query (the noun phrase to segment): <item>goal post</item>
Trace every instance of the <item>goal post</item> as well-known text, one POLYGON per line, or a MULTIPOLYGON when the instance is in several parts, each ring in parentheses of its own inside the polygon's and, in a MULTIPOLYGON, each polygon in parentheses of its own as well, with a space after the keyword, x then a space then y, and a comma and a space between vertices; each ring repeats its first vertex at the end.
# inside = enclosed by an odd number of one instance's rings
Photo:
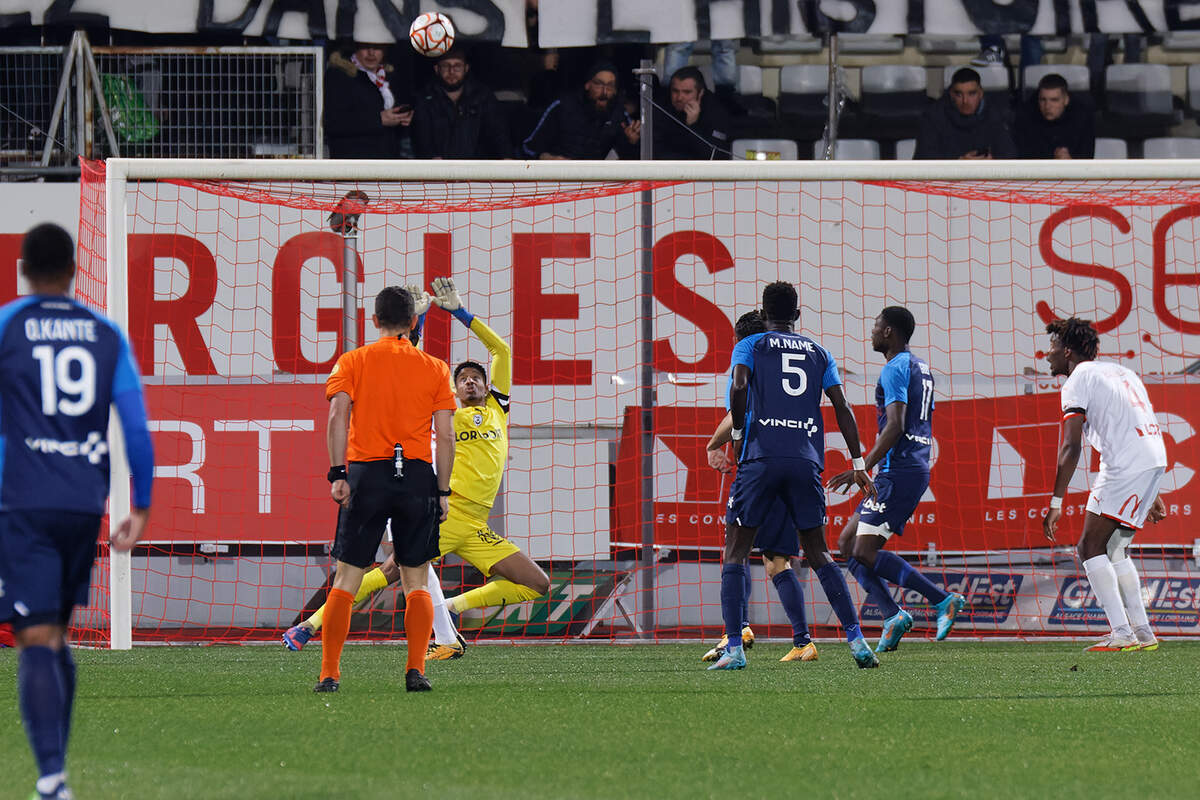
MULTIPOLYGON (((469 308, 513 344, 515 363, 510 462, 491 525, 544 565, 553 582, 548 597, 465 620, 476 637, 688 637, 719 633, 719 553, 729 481, 707 468, 702 448, 722 415, 734 319, 756 306, 765 282, 789 279, 801 292, 801 329, 834 352, 866 446, 875 439, 874 384, 882 364, 869 345, 870 322, 885 304, 907 304, 918 318, 913 347, 928 359, 937 378, 933 483, 904 535, 891 544, 941 583, 971 595, 963 631, 987 635, 1075 635, 1098 629, 1097 605, 1066 547, 1046 548, 1039 530, 1057 436, 1057 386, 1042 362, 1047 317, 1074 314, 1098 320, 1103 352, 1143 374, 1169 438, 1168 520, 1138 536, 1146 584, 1165 632, 1200 633, 1200 611, 1173 607, 1200 591, 1190 516, 1200 500, 1200 415, 1191 368, 1200 362, 1200 163, 1187 161, 797 162, 242 161, 113 159, 84 169, 80 272, 104 288, 91 299, 128 331, 145 375, 159 465, 150 541, 129 558, 101 553, 108 572, 107 625, 92 635, 118 649, 146 639, 271 639, 321 595, 333 518, 325 492, 321 382, 354 328, 370 337, 370 298, 385 284, 427 283, 438 274, 458 278, 469 308), (367 193, 357 252, 328 230, 327 217, 352 189, 367 193), (345 285, 358 286, 352 318, 342 312, 345 285)), ((466 330, 435 310, 428 318, 423 347, 453 363, 487 356, 466 330)), ((783 636, 788 624, 758 566, 750 621, 783 636)), ((401 626, 394 595, 360 614, 361 636, 387 638, 401 626)), ((799 565, 813 624, 827 629, 834 619, 815 578, 799 565)), ((112 518, 128 515, 128 467, 113 459, 112 518)), ((483 579, 468 566, 452 560, 441 568, 450 595, 483 579)), ((848 497, 830 496, 830 547, 854 508, 848 497)), ((827 423, 827 477, 847 462, 839 432, 827 423)), ((1068 499, 1079 508, 1096 463, 1083 462, 1068 499)), ((877 625, 861 592, 852 585, 866 626, 877 625)))

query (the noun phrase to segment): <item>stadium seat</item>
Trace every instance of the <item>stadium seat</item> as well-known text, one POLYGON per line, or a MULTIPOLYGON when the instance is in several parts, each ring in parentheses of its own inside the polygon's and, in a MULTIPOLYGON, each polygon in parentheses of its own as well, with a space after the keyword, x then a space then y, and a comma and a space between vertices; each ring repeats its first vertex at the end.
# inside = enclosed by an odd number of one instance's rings
POLYGON ((766 97, 763 90, 763 72, 762 67, 755 65, 739 65, 738 72, 737 99, 749 116, 774 121, 776 116, 776 104, 774 99, 766 97))
POLYGON ((822 52, 824 48, 823 40, 817 37, 780 35, 776 36, 763 37, 752 41, 754 51, 761 54, 813 54, 822 52))
POLYGON ((1047 74, 1057 74, 1063 77, 1067 82, 1072 99, 1078 99, 1086 95, 1087 99, 1091 102, 1091 78, 1089 69, 1085 65, 1071 64, 1052 65, 1048 64, 1026 66, 1023 70, 1023 89, 1022 96, 1026 101, 1033 96, 1039 82, 1047 74))
POLYGON ((732 142, 731 147, 734 159, 759 160, 797 160, 799 155, 797 143, 789 139, 737 139, 732 142))
POLYGON ((1128 159, 1128 147, 1126 142, 1122 139, 1116 138, 1100 137, 1095 140, 1095 150, 1094 157, 1098 159, 1128 159))
POLYGON ((825 65, 789 65, 780 69, 779 113, 782 125, 789 136, 799 139, 815 139, 821 136, 828 118, 828 105, 827 101, 829 73, 825 65))
POLYGON ((915 40, 915 46, 921 53, 940 54, 952 54, 956 55, 977 53, 980 48, 977 37, 961 36, 954 37, 931 35, 916 35, 915 40))
POLYGON ((1164 64, 1134 63, 1109 65, 1105 72, 1105 113, 1102 123, 1103 132, 1123 138, 1142 139, 1165 135, 1169 127, 1182 121, 1182 112, 1176 109, 1172 93, 1170 67, 1164 64))
POLYGON ((1185 158, 1200 159, 1200 138, 1180 137, 1149 138, 1143 142, 1143 157, 1149 159, 1180 159, 1185 158))
POLYGON ((1200 63, 1190 65, 1187 70, 1187 100, 1189 108, 1194 115, 1200 118, 1200 63))
POLYGON ((898 140, 895 144, 895 156, 896 160, 912 160, 915 154, 916 142, 915 138, 898 140))
POLYGON ((921 118, 930 103, 927 93, 926 70, 921 66, 892 64, 869 66, 862 68, 860 102, 851 124, 854 132, 867 134, 877 139, 887 140, 914 137, 918 132, 921 118))
POLYGON ((839 53, 856 54, 892 54, 901 53, 904 48, 904 39, 900 36, 890 35, 842 33, 837 36, 839 53))
POLYGON ((1190 31, 1163 31, 1161 47, 1166 51, 1200 51, 1200 31, 1192 30, 1190 31))
MULTIPOLYGON (((880 147, 878 142, 868 139, 839 139, 836 143, 834 153, 834 160, 880 160, 880 147)), ((818 141, 813 143, 813 160, 820 160, 823 156, 822 142, 818 141)))

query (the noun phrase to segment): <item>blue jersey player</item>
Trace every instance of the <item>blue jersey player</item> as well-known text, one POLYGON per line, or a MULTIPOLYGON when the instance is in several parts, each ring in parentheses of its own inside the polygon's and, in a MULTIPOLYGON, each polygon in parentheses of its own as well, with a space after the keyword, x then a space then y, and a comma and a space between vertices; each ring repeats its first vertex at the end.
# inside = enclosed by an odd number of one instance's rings
MULTIPOLYGON (((923 594, 937 609, 937 640, 945 639, 965 601, 961 594, 944 592, 902 558, 882 549, 893 534, 900 534, 929 486, 934 380, 928 364, 909 350, 908 343, 915 329, 915 318, 905 307, 891 306, 884 308, 874 322, 870 340, 874 351, 882 354, 887 362, 880 374, 875 393, 879 434, 865 461, 868 468, 880 465, 876 480, 877 496, 865 498, 839 537, 839 547, 853 575, 880 610, 885 623, 876 652, 894 651, 903 635, 912 627, 912 616, 897 605, 881 578, 923 594)), ((846 471, 830 480, 831 490, 850 489, 854 474, 846 471)))
MULTIPOLYGON (((779 660, 783 662, 804 662, 817 660, 818 654, 809 632, 804 602, 803 588, 792 566, 792 561, 800 552, 796 526, 788 515, 781 501, 776 500, 771 505, 755 536, 754 547, 760 551, 765 569, 775 588, 793 630, 793 648, 779 660)), ((726 454, 733 418, 727 413, 707 445, 708 461, 711 467, 723 473, 732 471, 733 463, 726 454)), ((742 315, 735 324, 735 332, 738 342, 750 335, 767 332, 761 313, 756 310, 742 315)), ((750 579, 747 571, 742 612, 742 645, 749 650, 754 640, 753 631, 749 626, 747 609, 750 593, 750 579)), ((717 661, 728 647, 728 638, 723 636, 719 643, 702 657, 702 661, 717 661)))
POLYGON ((789 282, 777 281, 764 288, 762 311, 768 331, 743 338, 734 349, 730 396, 731 434, 738 460, 738 470, 729 498, 721 590, 722 612, 730 647, 709 669, 742 669, 746 664, 743 646, 732 644, 739 640, 746 559, 771 506, 778 499, 797 527, 801 544, 845 630, 855 661, 861 667, 875 667, 879 662, 863 638, 844 577, 827 552, 824 535, 825 499, 821 476, 824 466, 824 429, 820 407, 822 393, 828 396, 857 469, 853 480, 871 496, 875 489, 862 461, 856 423, 842 391, 835 359, 815 342, 792 329, 799 316, 797 291, 789 282))
POLYGON ((117 405, 133 477, 134 509, 130 518, 111 528, 110 543, 115 550, 129 550, 142 535, 148 518, 153 462, 140 379, 127 340, 111 322, 68 297, 75 267, 71 235, 55 224, 41 224, 23 237, 21 271, 34 293, 0 307, 0 621, 12 620, 18 647, 18 692, 23 721, 40 774, 33 797, 68 798, 65 761, 77 672, 65 636, 74 606, 86 603, 109 482, 108 422, 110 405, 117 405))

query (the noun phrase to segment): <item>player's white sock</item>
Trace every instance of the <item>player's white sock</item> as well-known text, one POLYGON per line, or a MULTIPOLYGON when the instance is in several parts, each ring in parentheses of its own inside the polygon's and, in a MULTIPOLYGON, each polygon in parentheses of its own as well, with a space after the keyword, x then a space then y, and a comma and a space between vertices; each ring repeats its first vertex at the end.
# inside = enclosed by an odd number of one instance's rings
POLYGON ((1126 557, 1120 561, 1114 562, 1113 566, 1117 579, 1119 590, 1122 597, 1129 622, 1135 628, 1150 628, 1147 613, 1145 609, 1139 576, 1132 559, 1126 557))
POLYGON ((1122 599, 1113 565, 1105 553, 1088 559, 1082 563, 1091 587, 1103 609, 1114 633, 1124 635, 1132 636, 1132 632, 1122 599))
POLYGON ((454 644, 457 640, 457 633, 446 606, 446 601, 436 572, 431 563, 429 567, 428 590, 432 600, 434 609, 434 641, 438 644, 454 644))

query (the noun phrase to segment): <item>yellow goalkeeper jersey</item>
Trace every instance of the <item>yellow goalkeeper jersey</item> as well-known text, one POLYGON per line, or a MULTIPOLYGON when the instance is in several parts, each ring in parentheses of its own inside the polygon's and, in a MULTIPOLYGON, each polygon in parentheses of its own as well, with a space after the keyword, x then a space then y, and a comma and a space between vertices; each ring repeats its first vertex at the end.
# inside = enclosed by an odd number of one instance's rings
POLYGON ((450 485, 453 504, 458 496, 469 502, 470 507, 461 509, 472 515, 486 519, 500 486, 507 457, 508 443, 507 428, 511 387, 512 363, 511 348, 493 331, 477 317, 471 321, 470 329, 488 349, 492 357, 490 390, 483 405, 459 408, 454 415, 456 450, 450 485))

